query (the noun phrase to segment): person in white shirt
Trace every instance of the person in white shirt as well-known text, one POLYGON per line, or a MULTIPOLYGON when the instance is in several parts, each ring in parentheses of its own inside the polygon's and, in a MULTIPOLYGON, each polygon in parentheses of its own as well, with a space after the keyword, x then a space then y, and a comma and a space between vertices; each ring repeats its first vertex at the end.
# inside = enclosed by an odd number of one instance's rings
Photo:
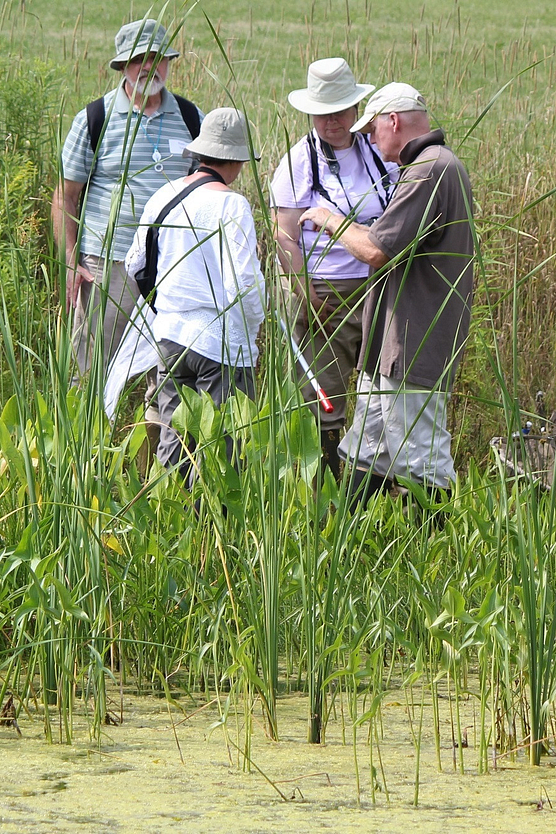
MULTIPOLYGON (((162 210, 184 187, 195 186, 168 214, 159 229, 156 287, 156 315, 151 329, 159 351, 158 372, 158 396, 161 432, 157 455, 163 466, 179 466, 184 477, 188 475, 191 449, 172 427, 172 415, 181 401, 180 392, 182 386, 209 393, 218 406, 237 389, 254 396, 254 370, 258 354, 256 339, 264 314, 264 284, 256 251, 256 237, 251 209, 245 197, 229 189, 247 160, 261 158, 250 149, 246 117, 234 108, 224 107, 212 111, 205 117, 198 137, 186 147, 200 158, 200 167, 196 173, 164 185, 147 203, 126 262, 127 273, 134 277, 145 265, 147 232, 162 210)), ((227 438, 229 455, 231 451, 231 439, 227 438)))
POLYGON ((274 211, 277 252, 283 272, 282 281, 293 333, 303 352, 303 356, 333 404, 333 411, 322 411, 301 365, 296 368, 303 395, 318 420, 324 459, 336 477, 340 478, 340 460, 337 449, 346 421, 347 392, 356 363, 362 338, 361 311, 368 281, 368 266, 355 258, 338 242, 314 231, 312 224, 299 224, 305 209, 321 207, 368 226, 383 213, 390 199, 398 171, 397 164, 384 163, 376 146, 362 134, 350 132, 358 116, 358 104, 375 89, 373 84, 358 84, 345 58, 334 57, 316 60, 308 67, 306 88, 293 90, 287 100, 298 111, 308 114, 312 123, 311 131, 290 148, 279 164, 271 184, 271 200, 274 211))

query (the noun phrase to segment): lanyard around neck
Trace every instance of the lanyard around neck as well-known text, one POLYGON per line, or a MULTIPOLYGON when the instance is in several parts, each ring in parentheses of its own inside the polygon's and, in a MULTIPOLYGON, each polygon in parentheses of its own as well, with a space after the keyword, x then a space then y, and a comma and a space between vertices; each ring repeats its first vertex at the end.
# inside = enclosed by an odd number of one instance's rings
POLYGON ((159 150, 159 146, 160 142, 164 116, 164 113, 161 114, 159 122, 158 135, 155 144, 148 134, 147 128, 143 121, 143 114, 140 114, 134 111, 136 116, 139 120, 140 126, 148 142, 153 148, 153 152, 151 157, 155 163, 154 168, 156 172, 163 172, 163 165, 161 162, 162 156, 159 150))
MULTIPOLYGON (((378 171, 381 175, 378 180, 374 180, 357 138, 354 138, 355 149, 363 163, 366 172, 378 198, 383 212, 389 203, 390 196, 389 192, 390 180, 384 164, 369 142, 368 144, 378 171), (380 192, 379 185, 381 185, 384 192, 384 198, 380 192)), ((340 164, 331 145, 318 137, 325 161, 332 175, 336 177, 349 207, 349 215, 355 215, 356 211, 350 200, 340 175, 340 164)), ((316 157, 316 143, 314 135, 311 131, 307 137, 310 147, 312 158, 314 189, 337 209, 343 216, 348 216, 331 197, 318 178, 318 167, 316 157)))

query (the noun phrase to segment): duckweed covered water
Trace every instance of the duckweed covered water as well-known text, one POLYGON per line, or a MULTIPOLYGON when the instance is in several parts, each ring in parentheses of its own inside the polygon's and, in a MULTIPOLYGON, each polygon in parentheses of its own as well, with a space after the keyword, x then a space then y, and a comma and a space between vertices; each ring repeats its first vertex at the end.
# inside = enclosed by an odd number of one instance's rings
MULTIPOLYGON (((213 728, 219 714, 212 706, 194 713, 193 703, 184 704, 191 717, 186 718, 173 707, 171 718, 165 701, 156 698, 124 695, 124 724, 107 727, 101 753, 90 741, 85 720, 77 721, 76 741, 72 746, 45 743, 41 721, 20 717, 21 739, 12 728, 0 727, 2 778, 0 789, 0 831, 15 834, 47 832, 187 832, 191 834, 261 834, 268 832, 426 832, 544 832, 556 830, 556 783, 553 759, 547 757, 540 768, 530 768, 523 757, 512 763, 505 757, 487 775, 478 775, 471 701, 464 704, 470 746, 463 750, 465 774, 454 771, 450 724, 447 715, 442 719, 442 772, 438 772, 433 738, 425 717, 421 749, 419 807, 414 807, 416 752, 412 741, 405 695, 395 692, 383 704, 383 735, 380 745, 389 802, 382 784, 372 805, 367 727, 361 728, 357 750, 362 795, 358 804, 353 747, 342 742, 342 724, 339 714, 329 726, 325 746, 306 744, 306 698, 288 695, 279 700, 280 742, 268 741, 256 710, 251 759, 285 797, 286 802, 253 765, 247 773, 233 744, 227 745, 222 727, 213 728)), ((241 744, 242 715, 228 722, 229 740, 241 744)), ((351 738, 351 728, 345 723, 346 741, 351 738)), ((376 745, 373 760, 378 767, 376 745)))

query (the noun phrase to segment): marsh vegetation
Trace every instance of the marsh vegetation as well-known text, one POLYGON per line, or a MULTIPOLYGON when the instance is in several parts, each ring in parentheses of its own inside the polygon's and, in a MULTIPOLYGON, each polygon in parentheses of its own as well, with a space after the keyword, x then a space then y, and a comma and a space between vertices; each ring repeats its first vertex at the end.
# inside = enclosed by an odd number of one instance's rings
POLYGON ((519 758, 538 764, 555 751, 556 495, 529 478, 512 476, 488 443, 494 434, 509 439, 529 419, 539 429, 534 396, 542 388, 548 408, 556 406, 554 282, 555 32, 551 5, 538 3, 531 16, 516 2, 428 4, 410 17, 401 1, 381 11, 363 0, 309 5, 304 20, 291 2, 263 10, 240 2, 220 21, 219 4, 210 0, 195 7, 168 6, 163 18, 184 24, 176 39, 183 58, 175 64, 170 88, 192 97, 205 110, 233 102, 247 110, 264 160, 244 173, 241 186, 254 205, 268 285, 276 282, 267 181, 289 141, 307 130, 302 118, 286 107, 286 91, 303 85, 308 61, 336 53, 347 57, 359 78, 379 84, 393 79, 409 81, 425 93, 434 116, 469 169, 475 192, 476 294, 472 331, 452 399, 451 422, 459 475, 452 494, 433 503, 410 483, 408 501, 378 495, 364 511, 348 512, 348 472, 339 486, 322 466, 318 430, 295 385, 290 354, 271 310, 264 329, 257 401, 236 396, 220 412, 207 400, 185 393, 179 418, 198 443, 200 466, 193 492, 155 462, 145 476, 139 463, 146 432, 135 384, 129 386, 113 425, 103 415, 100 354, 82 388, 70 388, 72 354, 68 319, 60 309, 66 270, 55 254, 48 222, 50 195, 59 170, 60 143, 75 110, 112 84, 100 66, 110 54, 112 35, 130 10, 121 0, 108 7, 101 27, 89 11, 78 17, 60 0, 39 11, 5 0, 1 6, 4 84, 0 92, 0 169, 3 197, 0 207, 0 705, 13 692, 16 711, 41 722, 51 741, 72 742, 76 704, 98 746, 106 742, 106 682, 163 694, 169 704, 189 693, 213 702, 226 737, 249 770, 254 721, 262 720, 269 738, 281 739, 280 698, 303 692, 309 740, 325 742, 332 731, 353 748, 353 779, 360 793, 358 742, 365 741, 372 773, 381 773, 385 704, 394 680, 402 685, 415 758, 413 802, 419 803, 419 756, 424 737, 437 750, 437 765, 444 767, 438 704, 449 699, 451 764, 457 770, 484 773, 519 758), (227 462, 222 439, 227 430, 238 440, 236 467, 227 462), (461 712, 466 699, 475 703, 471 752, 471 736, 461 712))

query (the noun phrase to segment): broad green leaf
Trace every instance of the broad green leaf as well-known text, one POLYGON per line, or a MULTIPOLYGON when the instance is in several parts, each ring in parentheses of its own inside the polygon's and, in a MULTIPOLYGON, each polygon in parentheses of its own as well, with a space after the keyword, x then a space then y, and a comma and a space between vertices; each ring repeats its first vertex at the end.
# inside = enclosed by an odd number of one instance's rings
POLYGON ((63 611, 78 619, 85 620, 89 619, 87 613, 76 604, 73 599, 70 591, 60 580, 53 576, 49 576, 50 583, 55 587, 61 608, 63 611))
POLYGON ((21 452, 18 450, 13 441, 7 426, 3 419, 0 419, 0 453, 8 465, 11 475, 26 485, 26 474, 24 458, 21 452))
POLYGON ((311 483, 317 471, 320 458, 322 454, 319 435, 314 417, 308 409, 296 409, 291 413, 287 441, 293 459, 297 462, 301 476, 306 483, 311 483))
POLYGON ((20 412, 17 397, 14 395, 9 398, 4 407, 1 414, 1 419, 5 424, 10 432, 12 432, 20 427, 21 421, 20 412))
POLYGON ((442 603, 448 616, 452 619, 470 623, 475 622, 473 618, 465 611, 465 600, 461 592, 452 586, 449 586, 442 598, 442 603))

